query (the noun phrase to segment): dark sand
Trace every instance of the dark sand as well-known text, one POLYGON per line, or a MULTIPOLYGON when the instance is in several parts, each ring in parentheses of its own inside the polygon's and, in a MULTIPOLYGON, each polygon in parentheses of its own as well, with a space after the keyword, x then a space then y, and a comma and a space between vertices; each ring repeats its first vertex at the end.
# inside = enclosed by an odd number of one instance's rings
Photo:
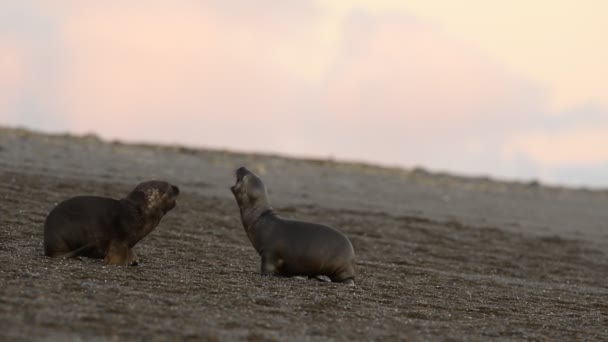
POLYGON ((608 340, 608 193, 489 180, 317 160, 301 160, 174 147, 142 146, 103 142, 94 137, 51 136, 20 130, 0 129, 0 340, 120 340, 129 339, 186 340, 432 340, 545 339, 608 340), (167 179, 182 189, 177 208, 170 212, 156 229, 135 248, 142 262, 136 267, 106 267, 98 260, 56 260, 42 256, 42 227, 45 216, 59 201, 78 194, 95 194, 121 198, 139 181, 154 178, 167 179), (357 287, 295 279, 258 276, 259 259, 244 233, 229 187, 234 183, 233 169, 244 164, 264 177, 274 206, 286 216, 326 223, 339 228, 351 238, 357 254, 357 287))

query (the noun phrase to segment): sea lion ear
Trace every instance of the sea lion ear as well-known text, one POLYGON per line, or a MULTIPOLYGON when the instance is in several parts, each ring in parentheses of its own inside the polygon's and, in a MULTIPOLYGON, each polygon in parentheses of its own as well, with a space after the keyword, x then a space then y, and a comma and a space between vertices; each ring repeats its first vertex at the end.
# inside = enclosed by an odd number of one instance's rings
POLYGON ((146 198, 146 194, 142 191, 138 190, 134 190, 129 194, 128 199, 139 207, 143 209, 147 204, 146 198))

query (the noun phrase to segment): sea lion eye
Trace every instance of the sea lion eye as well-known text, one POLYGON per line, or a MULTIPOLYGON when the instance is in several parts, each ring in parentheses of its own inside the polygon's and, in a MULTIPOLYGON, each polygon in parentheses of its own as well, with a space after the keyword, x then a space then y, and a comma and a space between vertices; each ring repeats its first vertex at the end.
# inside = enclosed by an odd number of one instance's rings
POLYGON ((241 182, 248 173, 248 170, 244 167, 240 167, 240 168, 236 170, 236 174, 237 182, 241 182))

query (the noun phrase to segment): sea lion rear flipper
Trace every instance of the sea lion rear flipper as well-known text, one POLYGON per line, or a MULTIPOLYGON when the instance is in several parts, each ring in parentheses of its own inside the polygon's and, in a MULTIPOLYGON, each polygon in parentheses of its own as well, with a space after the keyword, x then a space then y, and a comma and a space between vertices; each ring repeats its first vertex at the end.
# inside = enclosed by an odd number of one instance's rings
POLYGON ((315 278, 320 281, 325 282, 332 282, 330 278, 331 277, 329 277, 325 275, 316 275, 316 277, 315 278))
POLYGON ((63 254, 57 255, 55 255, 64 259, 74 258, 79 256, 83 254, 87 250, 95 245, 94 243, 90 243, 77 249, 63 254))

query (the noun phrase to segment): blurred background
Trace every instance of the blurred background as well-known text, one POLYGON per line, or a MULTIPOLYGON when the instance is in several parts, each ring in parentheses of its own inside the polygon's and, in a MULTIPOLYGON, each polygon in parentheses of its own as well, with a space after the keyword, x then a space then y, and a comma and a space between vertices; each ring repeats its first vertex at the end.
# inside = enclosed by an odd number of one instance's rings
POLYGON ((523 1, 462 0, 457 2, 426 0, 396 1, 241 1, 35 1, 21 0, 0 3, 0 125, 29 128, 49 132, 94 133, 104 138, 135 142, 174 143, 198 147, 279 153, 294 156, 331 158, 407 167, 420 166, 431 170, 523 180, 537 179, 546 183, 608 187, 608 46, 606 42, 608 3, 599 0, 523 1))

